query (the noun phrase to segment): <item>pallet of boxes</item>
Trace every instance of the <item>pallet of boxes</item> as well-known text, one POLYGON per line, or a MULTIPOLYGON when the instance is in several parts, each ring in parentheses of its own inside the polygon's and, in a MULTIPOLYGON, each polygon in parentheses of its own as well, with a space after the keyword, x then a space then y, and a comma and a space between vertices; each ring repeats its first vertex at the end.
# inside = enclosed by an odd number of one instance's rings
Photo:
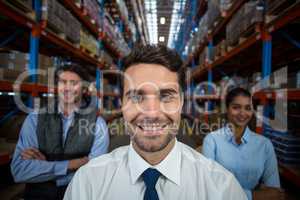
MULTIPOLYGON (((22 74, 23 72, 23 76, 26 77, 26 70, 28 69, 29 65, 29 54, 27 53, 17 51, 7 50, 8 51, 4 51, 0 52, 0 80, 15 82, 22 74)), ((24 82, 29 82, 29 78, 25 78, 27 79, 24 79, 24 82)))
POLYGON ((73 44, 74 46, 79 47, 80 37, 81 24, 75 16, 63 5, 56 0, 43 0, 42 3, 42 19, 45 23, 48 30, 49 31, 51 31, 61 38, 73 44))
POLYGON ((229 22, 226 28, 226 36, 227 50, 229 51, 233 49, 234 47, 243 42, 250 36, 256 32, 258 31, 258 27, 259 23, 263 22, 264 18, 264 14, 263 8, 259 6, 259 1, 250 1, 246 3, 245 3, 232 18, 229 22))

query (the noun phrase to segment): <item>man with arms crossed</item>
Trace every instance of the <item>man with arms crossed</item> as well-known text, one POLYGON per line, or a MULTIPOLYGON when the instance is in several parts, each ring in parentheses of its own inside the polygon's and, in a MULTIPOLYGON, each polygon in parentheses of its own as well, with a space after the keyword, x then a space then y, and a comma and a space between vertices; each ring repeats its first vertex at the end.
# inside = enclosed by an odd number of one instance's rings
POLYGON ((88 106, 89 103, 83 98, 83 82, 88 80, 87 74, 81 66, 75 64, 62 66, 56 70, 55 77, 55 85, 57 86, 58 96, 55 102, 53 112, 49 106, 46 113, 41 113, 33 112, 28 115, 23 124, 13 158, 11 165, 11 170, 16 182, 26 182, 26 187, 24 196, 25 200, 58 200, 63 198, 66 187, 72 178, 76 170, 93 158, 107 152, 109 140, 106 123, 102 118, 97 116, 97 111, 95 107, 88 106))

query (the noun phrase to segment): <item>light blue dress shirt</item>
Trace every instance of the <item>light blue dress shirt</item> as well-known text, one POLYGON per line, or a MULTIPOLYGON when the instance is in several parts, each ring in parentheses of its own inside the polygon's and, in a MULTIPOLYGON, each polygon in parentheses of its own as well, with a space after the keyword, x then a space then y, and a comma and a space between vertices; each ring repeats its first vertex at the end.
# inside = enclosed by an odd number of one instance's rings
MULTIPOLYGON (((38 142, 36 133, 38 116, 36 113, 30 113, 25 120, 21 129, 20 134, 13 157, 11 165, 11 169, 15 182, 23 182, 34 183, 43 182, 51 180, 56 180, 56 186, 62 186, 67 185, 71 180, 75 172, 68 172, 67 168, 69 160, 61 161, 55 161, 29 160, 25 160, 21 158, 21 152, 28 148, 34 148, 39 149, 38 142)), ((88 156, 90 160, 91 159, 101 155, 108 152, 109 140, 108 129, 105 121, 100 117, 98 117, 96 123, 96 128, 94 140, 91 150, 88 156)), ((63 116, 63 140, 65 141, 70 126, 74 117, 74 113, 67 117, 63 116)))
POLYGON ((263 184, 272 187, 280 187, 280 182, 279 178, 277 161, 273 146, 269 139, 261 135, 259 135, 253 132, 247 127, 241 140, 241 144, 236 144, 234 135, 229 127, 226 126, 218 130, 207 135, 204 140, 203 145, 203 154, 207 157, 216 161, 233 173, 245 191, 249 200, 252 200, 252 190, 259 184, 263 184))

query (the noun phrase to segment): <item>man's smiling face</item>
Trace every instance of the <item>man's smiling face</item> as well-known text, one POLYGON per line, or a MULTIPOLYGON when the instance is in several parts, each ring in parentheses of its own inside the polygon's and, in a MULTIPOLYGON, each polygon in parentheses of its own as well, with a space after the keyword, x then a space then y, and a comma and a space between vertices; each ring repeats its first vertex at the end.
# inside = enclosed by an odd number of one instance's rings
POLYGON ((174 138, 178 130, 183 101, 180 95, 180 88, 176 72, 172 72, 167 68, 161 65, 151 64, 137 64, 129 67, 125 72, 122 109, 127 128, 131 136, 132 140, 138 148, 146 152, 156 152, 165 148, 174 138))

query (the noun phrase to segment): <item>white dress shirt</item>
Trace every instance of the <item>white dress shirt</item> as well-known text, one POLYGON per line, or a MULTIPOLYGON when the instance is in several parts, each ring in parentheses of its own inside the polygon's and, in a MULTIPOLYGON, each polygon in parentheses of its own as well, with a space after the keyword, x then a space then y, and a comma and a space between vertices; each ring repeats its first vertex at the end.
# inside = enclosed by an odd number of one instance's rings
POLYGON ((246 200, 247 198, 242 188, 232 174, 214 161, 210 160, 186 145, 176 140, 174 147, 164 160, 157 165, 152 166, 143 159, 134 149, 132 145, 121 147, 108 154, 99 157, 92 160, 86 165, 80 168, 76 173, 65 193, 64 200, 117 200, 121 199, 136 200, 143 200, 146 188, 141 176, 144 171, 150 167, 156 169, 163 175, 159 177, 156 185, 156 189, 160 200, 218 200, 222 199, 227 200, 246 200))

